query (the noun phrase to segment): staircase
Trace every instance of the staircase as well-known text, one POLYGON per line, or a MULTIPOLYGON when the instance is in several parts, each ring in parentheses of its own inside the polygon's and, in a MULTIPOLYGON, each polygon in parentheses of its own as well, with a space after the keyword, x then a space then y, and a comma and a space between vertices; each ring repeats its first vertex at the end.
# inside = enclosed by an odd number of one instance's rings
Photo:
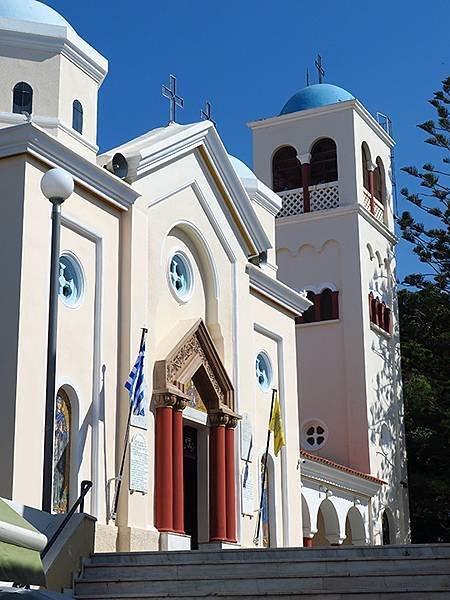
POLYGON ((150 599, 176 599, 190 600, 208 598, 256 600, 260 598, 314 600, 436 600, 450 599, 450 544, 401 546, 294 549, 290 548, 262 550, 258 549, 226 550, 219 552, 203 551, 96 554, 84 561, 81 574, 74 582, 74 593, 77 600, 150 599))

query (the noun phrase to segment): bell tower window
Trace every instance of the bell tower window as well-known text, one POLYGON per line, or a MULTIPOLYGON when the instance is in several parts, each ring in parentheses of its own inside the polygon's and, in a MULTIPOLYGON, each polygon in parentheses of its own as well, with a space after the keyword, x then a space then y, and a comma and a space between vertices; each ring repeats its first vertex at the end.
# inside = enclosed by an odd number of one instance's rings
POLYGON ((284 146, 275 152, 272 162, 273 190, 278 193, 284 191, 297 189, 302 187, 302 174, 301 165, 297 157, 297 150, 291 146, 284 146))
POLYGON ((316 142, 311 149, 311 185, 323 184, 326 183, 338 181, 337 152, 335 142, 329 138, 325 138, 316 142))
POLYGON ((24 82, 19 82, 14 86, 13 93, 13 113, 20 114, 27 113, 31 115, 32 114, 33 100, 33 90, 29 84, 24 82))
POLYGON ((368 163, 370 158, 367 146, 364 142, 362 145, 362 163, 363 181, 363 185, 366 190, 370 191, 369 171, 368 167, 368 163))
POLYGON ((73 105, 73 115, 72 126, 74 130, 81 134, 83 133, 83 108, 81 102, 78 100, 74 100, 73 105))

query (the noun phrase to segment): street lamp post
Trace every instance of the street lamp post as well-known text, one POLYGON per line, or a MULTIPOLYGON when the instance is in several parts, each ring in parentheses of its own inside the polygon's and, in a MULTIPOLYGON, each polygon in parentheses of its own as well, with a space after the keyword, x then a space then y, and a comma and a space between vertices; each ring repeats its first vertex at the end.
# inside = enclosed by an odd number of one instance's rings
POLYGON ((66 171, 60 168, 50 169, 41 179, 41 189, 44 195, 52 204, 52 223, 49 304, 47 362, 44 446, 43 477, 42 510, 52 512, 53 463, 53 450, 55 395, 56 365, 57 326, 58 306, 59 276, 60 235, 61 217, 61 205, 72 193, 74 189, 74 182, 72 176, 66 171))

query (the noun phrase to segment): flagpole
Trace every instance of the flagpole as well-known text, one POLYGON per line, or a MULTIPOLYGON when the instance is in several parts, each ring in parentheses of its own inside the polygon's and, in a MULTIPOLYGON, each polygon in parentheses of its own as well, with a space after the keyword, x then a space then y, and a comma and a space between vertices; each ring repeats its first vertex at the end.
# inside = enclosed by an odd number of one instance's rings
POLYGON ((275 397, 277 392, 276 389, 272 389, 272 396, 270 413, 268 430, 267 437, 266 448, 264 458, 264 465, 262 481, 261 489, 260 504, 259 508, 255 535, 253 540, 255 545, 259 545, 259 539, 261 519, 264 497, 264 492, 267 470, 268 455, 269 449, 270 440, 271 432, 270 425, 272 418, 275 397))
MULTIPOLYGON (((121 462, 119 473, 116 479, 117 484, 116 486, 113 503, 113 508, 111 512, 111 519, 115 521, 117 514, 119 495, 123 478, 123 474, 128 446, 130 430, 130 426, 133 407, 133 403, 131 401, 128 414, 127 422, 124 439, 124 443, 121 462)), ((148 332, 148 328, 142 328, 141 341, 140 340, 139 352, 141 351, 145 340, 145 337, 148 332)))

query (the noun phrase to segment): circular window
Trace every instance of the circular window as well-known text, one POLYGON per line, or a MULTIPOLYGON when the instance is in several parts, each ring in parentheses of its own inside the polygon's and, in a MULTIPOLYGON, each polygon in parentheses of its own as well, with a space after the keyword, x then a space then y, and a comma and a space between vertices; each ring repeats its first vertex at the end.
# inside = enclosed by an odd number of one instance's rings
POLYGON ((84 277, 81 265, 77 259, 72 254, 61 254, 59 262, 59 296, 66 306, 74 308, 80 304, 84 290, 84 277))
POLYGON ((328 438, 328 430, 326 426, 322 423, 315 421, 307 423, 304 427, 302 431, 303 445, 306 450, 318 450, 324 446, 328 438))
POLYGON ((272 369, 269 357, 265 352, 262 352, 257 355, 256 360, 256 368, 255 366, 256 376, 257 380, 260 387, 263 391, 268 391, 272 383, 272 369))
POLYGON ((176 252, 172 257, 169 264, 169 279, 171 288, 177 298, 183 301, 187 301, 191 296, 193 284, 193 277, 191 265, 186 255, 185 255, 180 252, 176 252))

